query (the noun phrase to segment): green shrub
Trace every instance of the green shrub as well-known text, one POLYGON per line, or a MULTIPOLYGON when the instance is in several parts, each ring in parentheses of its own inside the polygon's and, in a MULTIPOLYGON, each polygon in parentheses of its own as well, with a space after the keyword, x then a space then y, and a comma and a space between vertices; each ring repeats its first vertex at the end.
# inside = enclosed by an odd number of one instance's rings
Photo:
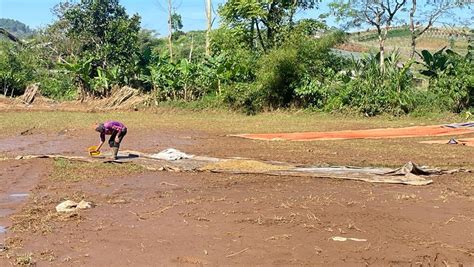
POLYGON ((266 105, 272 108, 287 107, 292 104, 300 106, 314 106, 319 107, 324 105, 334 87, 330 84, 334 78, 334 75, 343 67, 343 59, 330 53, 330 48, 343 39, 343 35, 336 33, 327 35, 322 38, 316 39, 300 34, 291 35, 282 46, 271 51, 266 55, 259 59, 256 84, 262 92, 266 105))
POLYGON ((431 55, 427 50, 422 51, 422 58, 423 62, 421 64, 425 67, 420 72, 430 78, 429 93, 434 95, 432 105, 443 111, 449 111, 458 113, 470 108, 474 105, 474 69, 471 51, 463 56, 458 54, 451 50, 444 48, 431 55))
POLYGON ((303 72, 303 67, 298 60, 296 49, 286 47, 273 50, 268 54, 264 56, 260 59, 258 64, 257 79, 256 85, 263 94, 265 100, 265 104, 272 108, 287 107, 294 100, 294 87, 299 81, 303 72))
POLYGON ((369 116, 373 116, 382 113, 389 113, 397 115, 407 113, 414 109, 416 103, 413 102, 413 76, 409 70, 413 62, 408 62, 403 65, 400 64, 400 55, 394 52, 385 59, 384 69, 382 70, 379 65, 379 55, 372 55, 358 62, 354 62, 351 70, 356 76, 343 86, 347 87, 345 91, 344 103, 352 107, 369 116))
POLYGON ((448 110, 454 112, 459 113, 474 106, 474 67, 472 63, 467 60, 462 60, 461 62, 457 62, 450 70, 441 74, 430 83, 430 89, 434 94, 438 96, 437 105, 443 110, 448 110))
POLYGON ((264 100, 263 93, 255 84, 251 83, 237 83, 230 85, 226 85, 223 89, 223 99, 224 103, 228 105, 235 110, 239 110, 243 111, 248 115, 253 115, 262 110, 264 100))
POLYGON ((371 55, 361 60, 352 60, 348 67, 343 71, 336 72, 333 68, 322 68, 319 75, 308 78, 296 89, 296 93, 304 106, 314 107, 321 110, 330 111, 346 108, 358 111, 368 116, 372 116, 383 113, 400 114, 408 113, 416 107, 416 103, 414 99, 415 92, 412 85, 413 78, 410 72, 411 61, 402 66, 399 62, 400 58, 398 53, 394 53, 386 57, 384 71, 380 68, 378 55, 371 55))
POLYGON ((55 71, 50 71, 46 70, 43 74, 38 77, 38 80, 40 84, 40 90, 42 94, 46 97, 53 99, 60 100, 71 100, 75 98, 77 91, 71 76, 67 75, 67 74, 55 71))
POLYGON ((32 82, 36 68, 35 63, 30 51, 25 49, 17 45, 0 40, 0 92, 6 95, 10 95, 15 96, 23 94, 24 91, 27 85, 32 82))

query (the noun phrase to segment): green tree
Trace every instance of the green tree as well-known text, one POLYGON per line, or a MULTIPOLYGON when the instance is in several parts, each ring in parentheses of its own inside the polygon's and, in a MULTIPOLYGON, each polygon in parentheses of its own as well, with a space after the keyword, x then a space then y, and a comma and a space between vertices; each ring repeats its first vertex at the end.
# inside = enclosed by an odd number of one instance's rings
POLYGON ((171 16, 171 26, 173 31, 172 36, 173 34, 173 39, 176 39, 185 33, 182 31, 183 25, 182 20, 182 16, 175 11, 174 11, 171 16))
POLYGON ((294 15, 298 9, 311 9, 315 7, 318 1, 316 0, 229 0, 219 8, 219 13, 225 25, 231 28, 241 28, 250 33, 248 41, 253 47, 256 42, 260 43, 261 48, 265 51, 276 43, 283 40, 282 33, 286 27, 293 27, 294 23, 294 15))
POLYGON ((93 58, 91 74, 92 78, 98 74, 97 69, 106 70, 117 67, 121 75, 118 75, 121 79, 116 83, 130 83, 130 77, 135 77, 136 71, 135 67, 138 61, 139 44, 138 39, 140 28, 140 18, 137 14, 129 17, 126 12, 124 7, 120 5, 118 0, 81 0, 80 3, 67 6, 60 16, 67 22, 66 36, 78 41, 80 48, 80 57, 93 58))
POLYGON ((181 31, 183 27, 182 20, 182 16, 175 11, 174 11, 171 17, 171 23, 173 31, 181 31))
POLYGON ((380 69, 383 71, 385 59, 385 41, 387 38, 388 31, 397 19, 397 15, 404 10, 407 0, 335 0, 330 5, 338 21, 343 21, 346 23, 346 27, 359 27, 364 25, 368 25, 376 28, 379 42, 379 53, 380 55, 379 60, 380 69))

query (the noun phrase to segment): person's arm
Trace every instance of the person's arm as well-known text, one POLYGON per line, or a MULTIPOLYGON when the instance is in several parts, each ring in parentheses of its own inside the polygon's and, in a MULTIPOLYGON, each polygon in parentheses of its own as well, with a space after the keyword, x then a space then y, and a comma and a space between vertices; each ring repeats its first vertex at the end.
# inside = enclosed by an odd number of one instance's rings
POLYGON ((97 147, 97 150, 95 151, 100 151, 101 148, 105 142, 105 132, 102 132, 100 135, 101 142, 100 143, 97 147))
POLYGON ((100 151, 100 150, 104 143, 104 141, 101 141, 99 145, 97 147, 96 151, 100 151))

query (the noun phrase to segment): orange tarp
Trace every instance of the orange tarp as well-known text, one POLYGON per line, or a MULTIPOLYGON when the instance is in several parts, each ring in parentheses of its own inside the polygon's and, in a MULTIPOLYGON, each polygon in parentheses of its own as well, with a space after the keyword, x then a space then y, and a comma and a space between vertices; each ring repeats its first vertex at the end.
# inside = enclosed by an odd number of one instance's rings
POLYGON ((232 135, 235 136, 245 138, 261 140, 281 140, 300 141, 323 140, 361 139, 370 139, 393 138, 413 137, 434 136, 449 136, 474 133, 474 129, 470 128, 455 128, 443 127, 443 125, 435 125, 433 126, 419 126, 400 128, 388 128, 380 129, 358 130, 335 131, 325 132, 312 132, 290 133, 257 134, 248 134, 232 135))

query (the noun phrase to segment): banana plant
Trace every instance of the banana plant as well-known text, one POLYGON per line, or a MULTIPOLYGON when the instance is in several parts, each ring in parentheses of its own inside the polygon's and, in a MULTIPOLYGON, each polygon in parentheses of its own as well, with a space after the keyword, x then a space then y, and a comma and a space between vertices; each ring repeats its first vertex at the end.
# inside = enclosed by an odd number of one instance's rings
POLYGON ((427 50, 423 50, 418 54, 424 62, 418 62, 426 68, 420 71, 420 73, 426 76, 435 78, 448 69, 452 65, 452 61, 450 60, 450 56, 457 55, 456 53, 449 49, 445 50, 447 48, 445 47, 432 54, 427 50))
POLYGON ((91 57, 83 59, 79 58, 74 58, 70 61, 59 62, 58 65, 68 72, 74 75, 75 79, 74 78, 75 82, 79 87, 81 98, 81 102, 83 102, 86 96, 91 94, 90 88, 92 81, 90 75, 92 68, 92 64, 93 58, 91 57))

